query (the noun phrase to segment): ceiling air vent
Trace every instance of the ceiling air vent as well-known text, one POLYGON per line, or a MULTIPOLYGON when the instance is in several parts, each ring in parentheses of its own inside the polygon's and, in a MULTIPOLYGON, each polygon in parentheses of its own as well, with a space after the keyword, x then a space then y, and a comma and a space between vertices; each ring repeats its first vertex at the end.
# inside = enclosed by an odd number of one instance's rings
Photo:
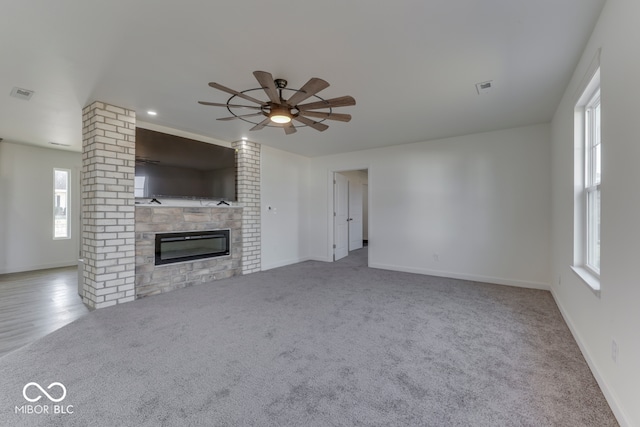
POLYGON ((24 100, 30 100, 34 93, 35 92, 31 90, 14 87, 12 90, 10 95, 13 97, 24 100))
POLYGON ((476 87, 478 94, 482 94, 490 92, 493 88, 493 84, 494 85, 492 80, 489 81, 478 83, 477 82, 476 87))

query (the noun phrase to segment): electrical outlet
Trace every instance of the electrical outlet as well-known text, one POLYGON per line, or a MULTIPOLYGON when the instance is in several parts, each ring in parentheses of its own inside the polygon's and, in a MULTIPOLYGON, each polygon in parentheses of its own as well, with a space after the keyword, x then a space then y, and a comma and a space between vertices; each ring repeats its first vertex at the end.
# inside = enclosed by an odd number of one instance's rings
POLYGON ((615 339, 612 339, 611 346, 611 355, 612 359, 616 365, 618 363, 618 359, 619 351, 618 345, 615 339))
POLYGON ((434 253, 433 256, 433 260, 436 262, 440 261, 439 260, 439 254, 434 253))

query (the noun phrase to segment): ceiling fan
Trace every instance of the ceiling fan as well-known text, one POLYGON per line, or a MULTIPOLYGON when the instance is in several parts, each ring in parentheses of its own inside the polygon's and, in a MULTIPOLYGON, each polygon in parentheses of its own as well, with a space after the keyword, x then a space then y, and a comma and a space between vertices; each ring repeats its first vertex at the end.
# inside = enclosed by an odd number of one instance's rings
POLYGON ((209 86, 232 95, 225 104, 212 102, 198 101, 202 105, 226 107, 233 116, 216 119, 224 121, 238 119, 254 124, 250 131, 260 130, 267 126, 276 127, 282 127, 287 135, 295 133, 296 129, 292 121, 301 123, 302 127, 307 126, 320 131, 325 131, 329 127, 323 123, 326 119, 347 122, 351 120, 351 115, 334 113, 333 108, 356 105, 354 97, 348 96, 326 99, 319 97, 317 93, 328 87, 330 83, 318 78, 312 78, 299 89, 293 89, 287 88, 287 81, 283 79, 274 79, 270 73, 263 71, 254 71, 254 75, 261 87, 239 92, 214 82, 210 82, 209 86), (261 100, 247 94, 249 92, 264 90, 268 100, 261 100), (259 105, 243 105, 235 103, 235 98, 241 98, 259 105), (258 110, 258 112, 247 114, 236 114, 235 109, 243 109, 258 110), (294 92, 286 99, 282 96, 285 91, 294 92), (265 117, 260 122, 252 121, 252 117, 265 117), (302 104, 302 102, 312 97, 317 100, 302 104))

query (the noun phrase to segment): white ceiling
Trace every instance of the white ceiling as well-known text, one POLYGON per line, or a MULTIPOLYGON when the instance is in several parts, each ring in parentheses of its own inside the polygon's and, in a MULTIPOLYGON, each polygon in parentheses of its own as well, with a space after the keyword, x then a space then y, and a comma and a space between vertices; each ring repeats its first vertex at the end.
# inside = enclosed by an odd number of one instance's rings
POLYGON ((310 157, 546 122, 551 118, 605 0, 400 0, 396 1, 326 0, 319 2, 280 0, 179 1, 159 0, 5 0, 0 15, 0 136, 6 140, 52 147, 50 141, 69 145, 71 150, 81 150, 81 108, 95 99, 136 110, 139 120, 226 141, 247 137, 253 141, 310 157), (262 69, 289 81, 289 87, 300 88, 311 76, 327 80, 332 86, 317 94, 325 99, 351 94, 358 105, 335 110, 353 115, 351 123, 327 121, 331 128, 322 133, 307 127, 290 136, 275 127, 249 133, 251 125, 238 120, 225 122, 214 119, 230 115, 225 108, 200 106, 197 101, 226 102, 230 95, 207 87, 211 80, 239 91, 259 87, 251 72, 262 69), (9 96, 13 86, 36 91, 28 102, 9 96), (496 87, 488 94, 478 95, 474 84, 492 79, 496 87), (157 117, 146 116, 149 108, 158 111, 157 117))

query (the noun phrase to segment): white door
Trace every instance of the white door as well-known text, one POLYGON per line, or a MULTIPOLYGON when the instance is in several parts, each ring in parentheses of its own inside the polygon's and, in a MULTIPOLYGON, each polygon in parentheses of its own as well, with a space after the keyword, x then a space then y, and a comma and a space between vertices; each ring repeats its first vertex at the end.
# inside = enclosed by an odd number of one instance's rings
POLYGON ((338 260, 348 255, 348 237, 349 231, 348 210, 349 206, 348 185, 348 181, 346 177, 338 173, 334 173, 334 260, 338 260))
POLYGON ((362 186, 359 181, 356 183, 349 181, 349 216, 348 220, 349 226, 349 251, 359 249, 363 247, 363 201, 362 186))
POLYGON ((363 194, 363 240, 369 241, 368 240, 368 188, 368 184, 363 184, 362 188, 363 194))

